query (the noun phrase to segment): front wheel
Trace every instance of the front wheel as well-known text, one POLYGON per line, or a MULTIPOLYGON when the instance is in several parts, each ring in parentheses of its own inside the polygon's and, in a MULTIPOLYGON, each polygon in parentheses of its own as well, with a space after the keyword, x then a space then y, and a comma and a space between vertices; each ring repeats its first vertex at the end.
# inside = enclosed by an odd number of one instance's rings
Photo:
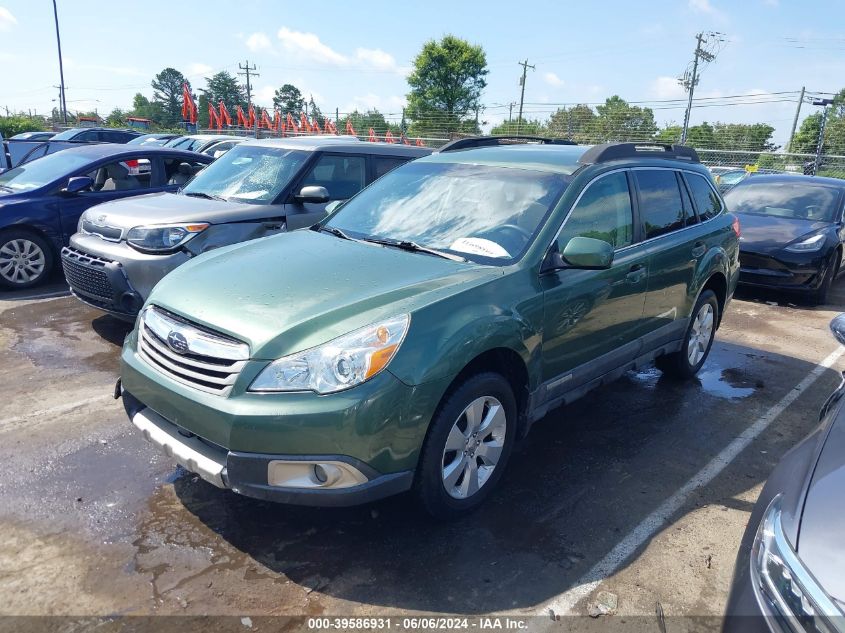
POLYGON ((501 477, 510 454, 516 433, 517 413, 516 400, 509 384, 500 374, 489 372, 470 377, 451 391, 434 416, 421 456, 415 484, 415 493, 427 512, 436 518, 445 519, 458 518, 479 506, 490 494, 501 477))
POLYGON ((822 280, 820 287, 816 290, 814 298, 817 304, 822 304, 826 303, 830 290, 838 273, 841 258, 837 250, 831 258, 826 268, 825 274, 822 280))
POLYGON ((719 317, 719 305, 715 293, 710 290, 705 290, 699 297, 696 303, 680 350, 657 358, 655 364, 665 375, 680 379, 688 379, 694 377, 702 367, 712 346, 719 317))
POLYGON ((21 229, 11 229, 0 233, 0 287, 12 289, 25 289, 36 285, 44 281, 50 273, 53 263, 53 252, 47 241, 37 235, 21 229))

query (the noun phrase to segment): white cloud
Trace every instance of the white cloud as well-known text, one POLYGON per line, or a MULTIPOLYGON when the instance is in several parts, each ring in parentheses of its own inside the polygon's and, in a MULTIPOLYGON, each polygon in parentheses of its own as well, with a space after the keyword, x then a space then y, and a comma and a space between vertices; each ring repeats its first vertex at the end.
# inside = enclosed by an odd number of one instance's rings
POLYGON ((356 59, 361 66, 365 66, 375 70, 390 72, 395 72, 404 76, 410 73, 411 69, 408 67, 401 67, 392 55, 380 49, 372 49, 358 48, 356 51, 356 59))
POLYGON ((0 31, 6 31, 11 30, 12 27, 17 25, 18 22, 16 18, 7 8, 0 6, 0 31))
POLYGON ((650 94, 658 99, 678 99, 684 97, 686 93, 683 87, 679 83, 677 78, 668 76, 660 76, 651 82, 650 87, 650 94))
POLYGON ((273 50, 273 46, 268 36, 262 32, 251 33, 246 39, 245 43, 248 49, 253 53, 264 52, 268 52, 273 50))
POLYGON ((290 30, 286 27, 282 27, 278 32, 277 36, 285 51, 302 60, 336 66, 347 66, 350 60, 342 54, 338 53, 322 42, 316 34, 290 30))
POLYGON ((722 23, 727 21, 727 16, 721 11, 711 4, 710 0, 688 0, 688 7, 693 13, 697 13, 703 15, 707 15, 722 23))
POLYGON ((202 76, 210 75, 213 69, 211 66, 201 63, 191 63, 188 68, 189 73, 189 77, 202 76))
POLYGON ((547 72, 543 75, 543 79, 548 85, 557 87, 562 86, 564 82, 556 73, 552 72, 547 72))

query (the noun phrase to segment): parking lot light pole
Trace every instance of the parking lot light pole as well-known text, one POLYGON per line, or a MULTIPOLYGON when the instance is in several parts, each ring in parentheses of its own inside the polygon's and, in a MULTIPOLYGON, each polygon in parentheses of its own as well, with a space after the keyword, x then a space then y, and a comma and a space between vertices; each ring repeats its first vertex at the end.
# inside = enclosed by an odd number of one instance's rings
POLYGON ((824 140, 826 124, 828 115, 829 106, 833 103, 833 99, 821 99, 817 98, 812 100, 812 105, 824 107, 820 124, 820 128, 816 152, 812 173, 813 176, 817 175, 821 162, 824 140))
POLYGON ((59 27, 57 11, 56 0, 53 0, 54 15, 56 30, 59 63, 60 75, 60 81, 61 101, 60 105, 64 124, 67 125, 67 112, 65 88, 63 73, 63 67, 61 47, 59 27))

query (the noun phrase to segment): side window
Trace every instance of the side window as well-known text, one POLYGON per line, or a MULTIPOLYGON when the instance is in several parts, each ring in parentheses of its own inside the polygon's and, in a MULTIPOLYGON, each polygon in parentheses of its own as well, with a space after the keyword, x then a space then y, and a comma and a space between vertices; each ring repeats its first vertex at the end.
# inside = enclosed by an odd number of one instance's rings
POLYGON ((91 177, 94 182, 92 190, 96 192, 125 191, 150 188, 151 174, 151 164, 149 159, 145 158, 138 159, 126 159, 109 163, 84 175, 91 177))
POLYGON ((696 204, 697 209, 702 221, 708 219, 715 217, 721 213, 722 209, 722 205, 720 199, 704 177, 697 174, 686 174, 686 179, 696 204))
POLYGON ((685 225, 697 224, 699 220, 698 216, 697 216, 687 187, 680 173, 676 173, 676 178, 677 177, 681 193, 685 219, 685 225))
POLYGON ((176 157, 164 159, 164 182, 168 185, 183 185, 207 165, 194 160, 176 157))
POLYGON ((408 159, 382 156, 372 156, 373 165, 374 179, 377 179, 392 170, 406 163, 408 159))
POLYGON ((685 227, 685 215, 680 193, 679 184, 674 170, 665 169, 637 170, 633 171, 639 189, 640 213, 646 239, 657 237, 685 227))
POLYGON ((103 130, 105 131, 100 131, 99 135, 101 141, 112 143, 125 143, 127 139, 125 134, 121 132, 117 131, 107 131, 103 130))
POLYGON ((324 186, 329 193, 330 200, 345 200, 352 197, 365 186, 365 158, 357 156, 351 156, 324 154, 319 158, 317 162, 304 178, 301 186, 324 186))
POLYGON ((588 237, 608 242, 617 249, 630 245, 633 240, 633 218, 631 201, 627 178, 624 172, 618 172, 600 178, 589 185, 570 213, 558 238, 558 248, 562 252, 569 241, 574 237, 588 237))
POLYGON ((77 135, 72 140, 78 141, 91 142, 100 140, 97 131, 92 130, 88 130, 77 135))

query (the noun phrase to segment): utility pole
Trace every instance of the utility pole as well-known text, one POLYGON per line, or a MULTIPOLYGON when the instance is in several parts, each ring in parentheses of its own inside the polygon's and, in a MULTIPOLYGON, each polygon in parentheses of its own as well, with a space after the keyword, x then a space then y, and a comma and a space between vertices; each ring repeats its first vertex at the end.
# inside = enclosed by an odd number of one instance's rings
POLYGON ((791 153, 794 138, 800 114, 801 109, 805 94, 805 86, 802 86, 800 93, 794 118, 792 125, 788 143, 786 151, 791 153))
POLYGON ((833 103, 833 99, 817 99, 812 100, 812 105, 823 107, 823 112, 820 127, 815 159, 813 164, 812 173, 813 176, 817 175, 821 162, 824 141, 825 131, 828 115, 829 106, 833 103))
POLYGON ((516 103, 511 101, 508 105, 509 109, 509 114, 508 123, 512 123, 512 112, 513 108, 516 103))
POLYGON ((535 66, 528 64, 528 61, 526 57, 525 61, 517 63, 523 67, 522 77, 520 78, 521 92, 517 125, 517 131, 516 133, 518 136, 522 120, 524 99, 525 86, 527 73, 527 68, 535 69, 535 66))
POLYGON ((694 90, 699 81, 699 61, 710 62, 715 59, 716 54, 703 48, 703 44, 709 43, 711 37, 717 42, 721 42, 720 34, 715 32, 707 33, 700 32, 696 36, 697 44, 693 59, 691 77, 687 71, 678 82, 689 92, 688 102, 685 114, 681 140, 682 145, 686 143, 693 100, 694 90))
POLYGON ((256 72, 257 68, 254 63, 251 68, 247 59, 245 65, 238 65, 239 69, 246 72, 238 72, 238 75, 245 75, 246 79, 246 85, 248 105, 252 105, 251 96, 251 84, 250 77, 257 77, 261 75, 256 72))
POLYGON ((57 41, 60 75, 60 107, 62 111, 63 120, 65 125, 67 124, 67 111, 65 91, 64 83, 62 55, 61 48, 59 26, 57 12, 56 0, 53 0, 54 13, 57 41))

